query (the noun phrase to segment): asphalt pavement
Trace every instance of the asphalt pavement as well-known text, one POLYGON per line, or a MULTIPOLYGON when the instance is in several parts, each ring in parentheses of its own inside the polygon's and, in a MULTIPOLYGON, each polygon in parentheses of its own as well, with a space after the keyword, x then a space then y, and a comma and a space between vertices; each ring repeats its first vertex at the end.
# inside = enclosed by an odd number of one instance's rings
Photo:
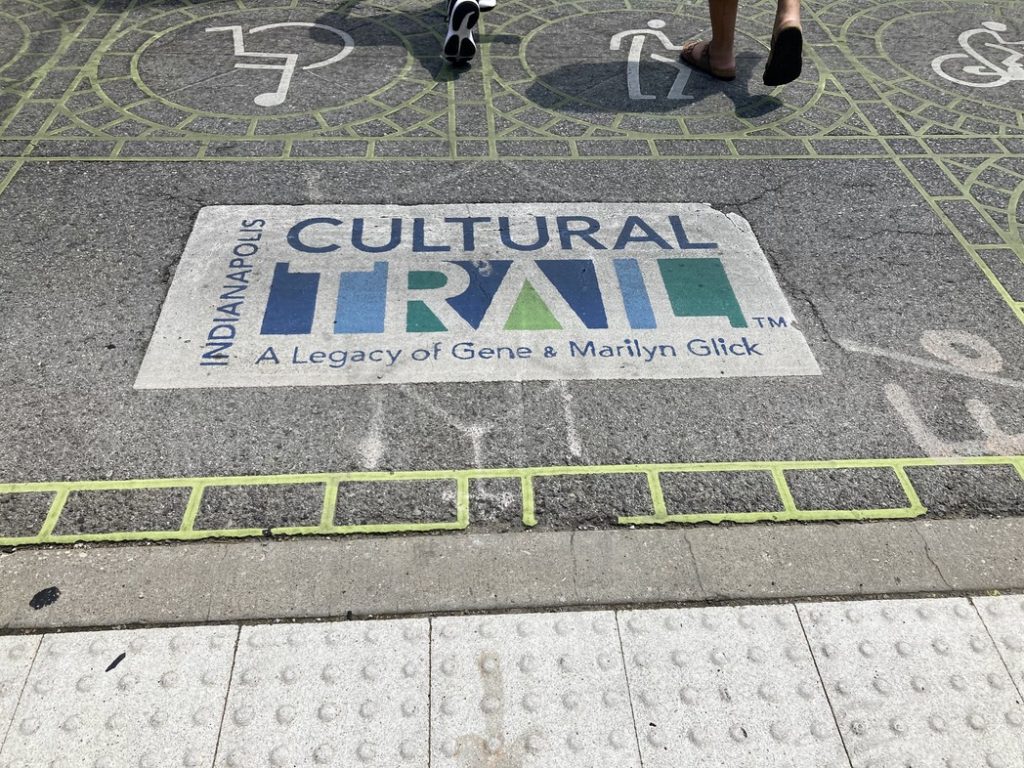
MULTIPOLYGON (((440 5, 423 3, 95 2, 2 0, 0 50, 0 319, 0 542, 8 544, 312 533, 605 528, 686 522, 1007 516, 1024 509, 1024 303, 1024 79, 1020 67, 1024 30, 1010 2, 809 2, 805 12, 806 66, 799 82, 771 91, 759 83, 773 9, 764 2, 742 4, 737 82, 722 85, 677 66, 673 47, 707 30, 701 5, 667 2, 502 3, 482 19, 482 52, 468 69, 453 72, 437 57, 444 23, 440 5), (311 334, 323 349, 370 349, 372 328, 346 338, 341 309, 349 275, 367 275, 375 262, 392 271, 385 342, 407 353, 460 339, 516 348, 580 349, 592 337, 622 358, 631 338, 673 348, 656 372, 592 357, 561 368, 535 360, 480 365, 464 377, 451 359, 389 379, 337 372, 270 385, 246 344, 298 350, 302 337, 269 324, 271 297, 291 274, 320 274, 311 334), (173 357, 160 344, 209 342, 209 313, 221 303, 198 270, 234 242, 239 222, 204 225, 199 213, 211 205, 269 223, 260 255, 236 257, 251 286, 227 384, 204 383, 198 358, 173 357), (363 215, 375 244, 388 233, 371 222, 406 220, 402 252, 371 254, 339 279, 335 254, 302 255, 287 237, 310 214, 347 221, 363 215), (468 303, 430 303, 429 280, 454 278, 460 250, 478 291, 495 265, 514 264, 483 321, 471 322, 468 303), (607 315, 593 315, 563 279, 568 249, 579 274, 594 275, 607 315), (533 254, 501 241, 542 214, 551 220, 550 242, 533 254), (443 220, 470 208, 481 218, 478 253, 443 220), (751 360, 701 361, 714 339, 751 360), (720 275, 740 307, 733 315, 720 294, 697 295, 720 275), (396 315, 415 304, 453 334, 396 315), (695 250, 730 227, 742 229, 743 239, 695 250), (589 213, 603 234, 567 236, 589 213), (784 333, 803 358, 773 351, 784 333), (645 285, 659 326, 644 325, 645 285), (161 335, 174 316, 196 325, 161 335), (675 209, 690 241, 666 224, 675 209)), ((305 231, 318 249, 333 242, 334 224, 305 231)))

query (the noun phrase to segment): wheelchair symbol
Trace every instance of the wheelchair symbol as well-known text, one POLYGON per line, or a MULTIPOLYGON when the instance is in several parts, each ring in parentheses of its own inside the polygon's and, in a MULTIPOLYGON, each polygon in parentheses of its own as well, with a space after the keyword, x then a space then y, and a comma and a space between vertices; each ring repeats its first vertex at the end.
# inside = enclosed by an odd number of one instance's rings
MULTIPOLYGON (((299 53, 270 53, 245 51, 244 33, 241 25, 206 28, 205 32, 231 32, 235 57, 262 60, 267 63, 247 62, 239 62, 235 64, 235 69, 279 70, 281 74, 276 90, 256 95, 253 100, 258 106, 265 107, 279 106, 286 101, 298 63, 299 53)), ((327 59, 301 67, 302 70, 311 70, 325 67, 340 61, 352 53, 355 47, 354 39, 348 33, 326 25, 309 22, 279 22, 250 28, 248 34, 283 28, 303 28, 323 30, 337 36, 343 43, 341 50, 327 59)))

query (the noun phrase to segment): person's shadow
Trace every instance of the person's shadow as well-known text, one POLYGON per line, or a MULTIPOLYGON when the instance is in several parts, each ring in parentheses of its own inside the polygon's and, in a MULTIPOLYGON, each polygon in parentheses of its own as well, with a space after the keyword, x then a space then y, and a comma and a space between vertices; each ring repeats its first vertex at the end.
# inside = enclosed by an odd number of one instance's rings
MULTIPOLYGON (((764 64, 761 56, 741 52, 737 57, 737 78, 730 82, 719 81, 695 70, 689 75, 684 98, 665 99, 680 71, 677 65, 649 60, 640 65, 645 94, 658 94, 656 98, 631 99, 626 84, 626 60, 610 60, 606 62, 573 62, 545 72, 523 94, 541 108, 567 113, 624 113, 636 115, 680 112, 688 106, 722 93, 733 103, 736 116, 750 118, 762 116, 779 108, 783 103, 769 94, 750 93, 749 83, 760 77, 758 68, 764 64)), ((358 47, 395 48, 394 56, 402 56, 406 50, 436 83, 456 80, 480 65, 478 57, 470 66, 454 67, 442 60, 441 50, 446 30, 446 4, 439 1, 421 14, 399 13, 364 16, 351 14, 358 2, 351 0, 318 17, 316 23, 348 32, 356 41, 358 47)), ((519 47, 522 39, 514 35, 487 35, 485 13, 482 18, 481 42, 519 47)), ((325 30, 312 28, 309 33, 311 39, 326 45, 338 45, 338 37, 325 30)))
POLYGON ((736 117, 753 118, 769 114, 784 105, 780 100, 769 94, 751 92, 749 83, 759 81, 764 58, 752 53, 740 53, 737 57, 736 80, 723 82, 696 70, 689 73, 682 98, 667 98, 680 72, 675 64, 653 61, 643 62, 639 70, 643 99, 631 98, 627 84, 626 61, 610 61, 603 63, 574 63, 565 65, 544 73, 526 91, 526 97, 543 108, 576 112, 647 114, 683 113, 688 107, 720 94, 724 95, 732 102, 736 117))
MULTIPOLYGON (((415 14, 407 12, 354 17, 351 13, 358 3, 349 1, 318 17, 316 23, 346 31, 356 40, 359 47, 403 48, 437 82, 456 80, 479 66, 479 57, 467 66, 453 67, 442 59, 441 51, 447 27, 445 2, 437 2, 423 13, 415 14)), ((520 37, 512 35, 487 35, 486 30, 486 13, 481 24, 484 32, 478 33, 478 43, 520 44, 520 37)), ((319 43, 335 45, 339 42, 333 33, 312 28, 309 37, 319 43)), ((395 56, 403 55, 401 51, 395 50, 395 56)))

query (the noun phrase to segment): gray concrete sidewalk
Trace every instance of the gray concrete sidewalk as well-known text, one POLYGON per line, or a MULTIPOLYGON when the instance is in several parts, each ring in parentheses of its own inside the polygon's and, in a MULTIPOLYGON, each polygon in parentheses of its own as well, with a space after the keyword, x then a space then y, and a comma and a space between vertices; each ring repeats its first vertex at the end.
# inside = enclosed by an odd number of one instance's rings
POLYGON ((226 625, 0 637, 0 763, 4 768, 224 766, 230 768, 330 766, 545 766, 549 768, 671 768, 678 766, 749 768, 862 768, 917 765, 1010 768, 1024 767, 1024 599, 1017 597, 869 601, 665 610, 629 610, 277 625, 226 625))
POLYGON ((142 545, 18 550, 0 554, 0 627, 8 629, 55 629, 297 619, 426 615, 442 612, 493 612, 598 607, 648 606, 897 595, 955 595, 1024 590, 1024 524, 1018 519, 775 525, 566 532, 551 532, 218 542, 157 546, 142 545), (40 609, 32 605, 34 595, 54 587, 60 590, 60 599, 40 609))

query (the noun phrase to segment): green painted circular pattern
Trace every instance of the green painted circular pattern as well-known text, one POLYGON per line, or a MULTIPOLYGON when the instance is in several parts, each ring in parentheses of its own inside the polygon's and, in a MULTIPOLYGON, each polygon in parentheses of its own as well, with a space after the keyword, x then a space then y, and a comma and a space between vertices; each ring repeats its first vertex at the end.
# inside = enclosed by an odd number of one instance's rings
POLYGON ((44 5, 24 0, 4 0, 3 7, 0 11, 0 87, 18 88, 26 86, 34 75, 42 68, 58 49, 65 32, 65 21, 71 25, 81 13, 81 8, 72 1, 63 13, 68 18, 64 19, 44 5))
POLYGON ((0 78, 7 79, 5 75, 8 70, 12 69, 27 49, 29 44, 31 32, 23 22, 7 13, 0 11, 0 78))
POLYGON ((420 127, 428 135, 444 136, 448 127, 431 127, 431 122, 448 114, 444 91, 416 61, 410 51, 410 38, 420 41, 434 33, 417 20, 361 5, 343 17, 328 6, 303 5, 300 9, 239 9, 235 3, 215 2, 159 14, 126 27, 102 49, 94 86, 105 102, 140 124, 136 135, 196 137, 263 138, 274 136, 366 137, 399 135, 420 127), (207 27, 242 25, 247 52, 296 53, 299 57, 286 102, 278 106, 260 106, 253 101, 258 94, 274 91, 280 79, 280 71, 237 68, 236 63, 279 63, 283 60, 235 57, 230 32, 205 32, 207 27), (273 23, 298 21, 324 24, 351 34, 356 43, 355 51, 342 60, 320 69, 301 69, 340 51, 338 37, 329 32, 305 28, 249 33, 250 28, 273 23))
POLYGON ((489 59, 495 79, 493 106, 499 114, 499 136, 649 137, 820 136, 841 128, 852 106, 835 85, 824 78, 811 53, 805 57, 803 75, 797 82, 773 91, 761 83, 772 19, 765 3, 743 3, 738 24, 736 81, 724 83, 693 72, 682 92, 692 99, 674 100, 665 99, 678 71, 671 63, 651 61, 652 52, 670 59, 679 55, 650 35, 643 50, 640 74, 644 94, 657 96, 649 100, 630 100, 626 84, 626 62, 631 40, 623 40, 619 51, 610 50, 611 36, 623 30, 647 29, 651 20, 677 46, 689 39, 706 36, 707 8, 687 2, 631 2, 627 0, 585 0, 545 7, 542 12, 526 0, 503 3, 484 19, 491 42, 489 59))
MULTIPOLYGON (((940 76, 933 70, 932 61, 939 56, 963 52, 958 42, 958 35, 987 21, 1004 23, 1010 28, 1004 37, 1015 40, 1024 39, 1024 17, 1012 3, 939 0, 882 3, 861 1, 842 27, 840 37, 859 67, 880 91, 888 106, 906 122, 912 132, 978 135, 1024 134, 1024 126, 1020 119, 1020 105, 1024 103, 1024 81, 1011 82, 998 87, 982 88, 960 85, 940 76)), ((957 72, 955 63, 949 62, 946 70, 955 76, 957 72)))
POLYGON ((976 167, 967 179, 966 184, 967 192, 979 208, 983 209, 995 224, 1000 234, 1008 243, 1020 246, 1022 233, 1021 228, 1024 221, 1024 157, 992 157, 985 160, 976 167))

